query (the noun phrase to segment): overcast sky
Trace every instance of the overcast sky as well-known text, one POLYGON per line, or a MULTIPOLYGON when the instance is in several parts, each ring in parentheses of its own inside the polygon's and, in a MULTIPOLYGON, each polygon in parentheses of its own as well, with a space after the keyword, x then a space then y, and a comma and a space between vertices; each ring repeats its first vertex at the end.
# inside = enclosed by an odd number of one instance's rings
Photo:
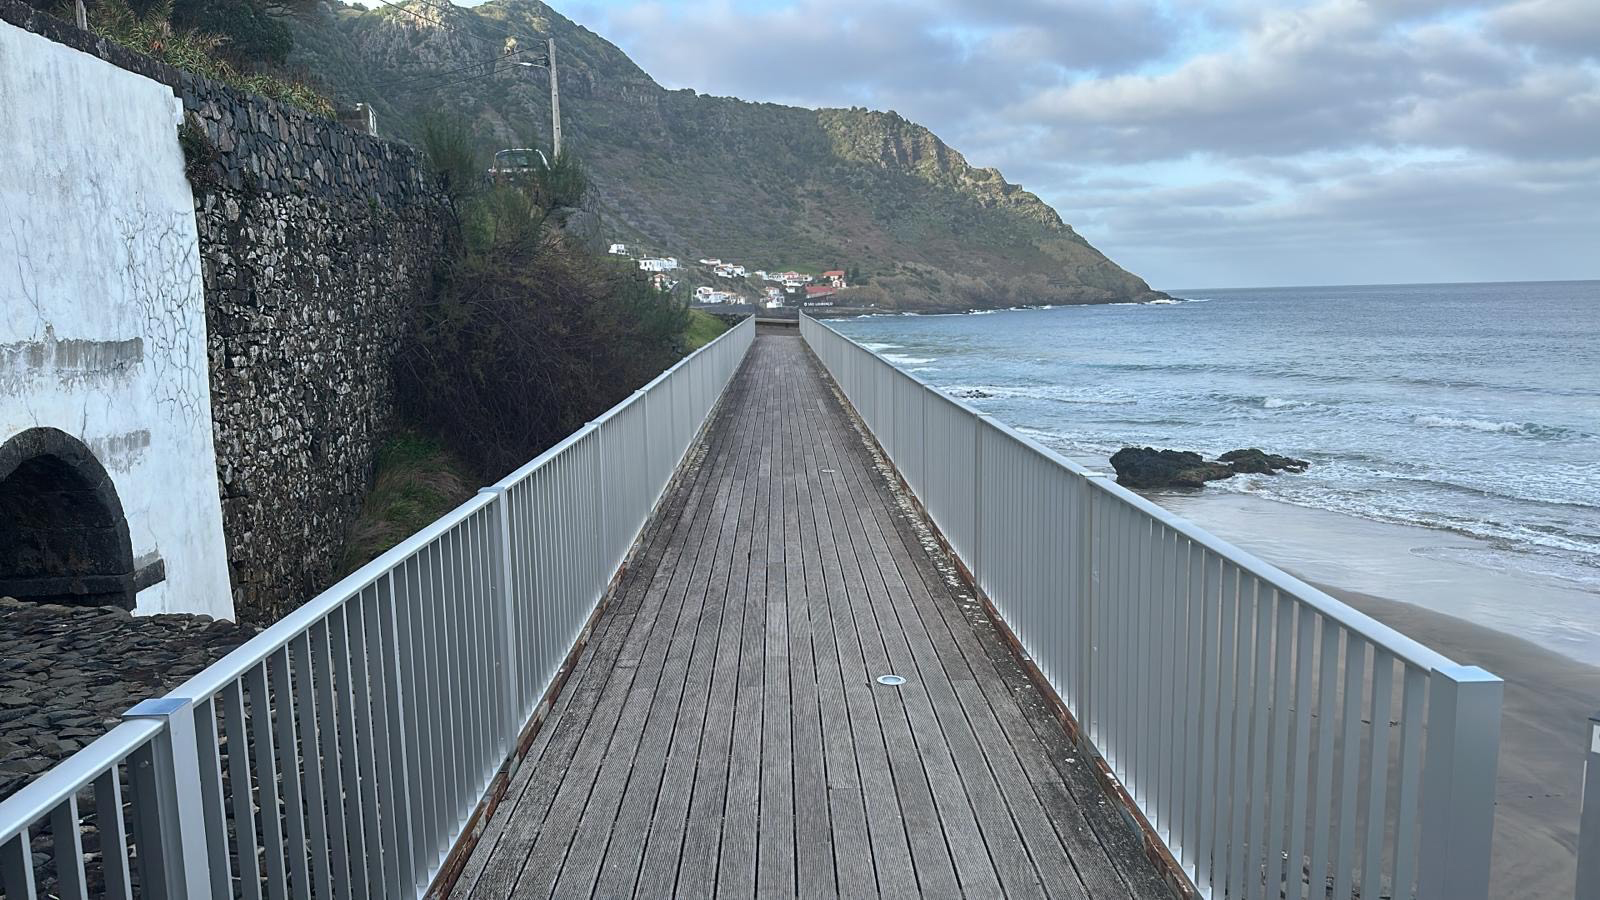
POLYGON ((666 87, 810 106, 863 106, 894 110, 933 129, 977 165, 995 167, 1040 195, 1103 251, 1159 288, 1266 285, 1600 278, 1600 0, 1313 0, 1303 3, 1112 0, 554 0, 557 9, 616 43, 666 87))

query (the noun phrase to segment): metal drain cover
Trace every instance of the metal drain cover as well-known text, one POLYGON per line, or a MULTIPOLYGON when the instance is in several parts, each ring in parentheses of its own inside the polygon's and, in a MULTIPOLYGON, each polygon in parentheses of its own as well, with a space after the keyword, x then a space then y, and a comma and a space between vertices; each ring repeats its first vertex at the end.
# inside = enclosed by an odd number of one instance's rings
POLYGON ((880 676, 876 679, 878 683, 889 686, 898 686, 906 683, 906 679, 902 676, 894 674, 886 674, 880 676))

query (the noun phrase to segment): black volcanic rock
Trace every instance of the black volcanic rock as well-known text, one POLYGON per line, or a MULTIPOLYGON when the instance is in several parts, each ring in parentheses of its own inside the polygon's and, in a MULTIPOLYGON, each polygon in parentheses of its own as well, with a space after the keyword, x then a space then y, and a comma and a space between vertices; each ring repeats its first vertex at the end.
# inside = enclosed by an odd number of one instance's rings
POLYGON ((1118 483, 1131 488, 1153 489, 1176 488, 1198 489, 1208 481, 1225 479, 1237 474, 1276 474, 1282 471, 1302 473, 1311 465, 1308 461, 1268 453, 1256 448, 1234 450, 1223 454, 1215 461, 1207 461, 1198 453, 1190 451, 1160 450, 1149 447, 1124 447, 1111 457, 1112 466, 1116 470, 1118 483))
POLYGON ((1230 451, 1218 457, 1218 461, 1227 463, 1235 474, 1273 474, 1285 470, 1297 473, 1305 471, 1311 465, 1308 461, 1267 453, 1255 447, 1230 451))
POLYGON ((1161 450, 1148 447, 1124 447, 1110 458, 1119 483, 1132 488, 1200 488, 1208 481, 1231 477, 1235 472, 1225 464, 1206 461, 1199 453, 1187 451, 1161 450))

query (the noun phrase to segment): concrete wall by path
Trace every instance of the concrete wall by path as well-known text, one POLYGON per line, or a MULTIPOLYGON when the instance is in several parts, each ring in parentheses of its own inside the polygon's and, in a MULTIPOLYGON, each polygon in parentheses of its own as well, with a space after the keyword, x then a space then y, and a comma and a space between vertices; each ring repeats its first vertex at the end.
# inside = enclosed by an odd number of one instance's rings
POLYGON ((110 475, 123 508, 135 559, 160 555, 167 579, 137 593, 137 613, 196 612, 229 618, 233 614, 214 449, 204 293, 193 200, 175 130, 180 107, 169 87, 0 21, 0 263, 0 443, 33 426, 56 427, 86 444, 110 475))

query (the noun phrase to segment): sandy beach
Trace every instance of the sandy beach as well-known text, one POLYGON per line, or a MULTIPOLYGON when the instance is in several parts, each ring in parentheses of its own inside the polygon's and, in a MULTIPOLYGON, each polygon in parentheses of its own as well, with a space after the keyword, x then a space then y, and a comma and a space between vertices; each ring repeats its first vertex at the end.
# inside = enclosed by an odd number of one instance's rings
MULTIPOLYGON (((1555 625, 1530 619, 1529 609, 1563 608, 1587 595, 1600 604, 1600 597, 1533 579, 1495 598, 1495 593, 1516 582, 1516 576, 1445 558, 1431 550, 1460 542, 1456 537, 1420 529, 1386 525, 1237 494, 1199 494, 1153 498, 1222 537, 1311 582, 1363 612, 1463 663, 1479 665, 1506 680, 1499 763, 1491 897, 1569 900, 1573 897, 1577 830, 1587 717, 1600 706, 1600 669, 1523 637, 1432 608, 1455 600, 1463 616, 1483 614, 1493 624, 1520 617, 1523 632, 1543 635, 1555 625), (1364 586, 1387 582, 1390 598, 1346 585, 1364 586)), ((1580 634, 1557 646, 1585 653, 1592 642, 1580 634)))

